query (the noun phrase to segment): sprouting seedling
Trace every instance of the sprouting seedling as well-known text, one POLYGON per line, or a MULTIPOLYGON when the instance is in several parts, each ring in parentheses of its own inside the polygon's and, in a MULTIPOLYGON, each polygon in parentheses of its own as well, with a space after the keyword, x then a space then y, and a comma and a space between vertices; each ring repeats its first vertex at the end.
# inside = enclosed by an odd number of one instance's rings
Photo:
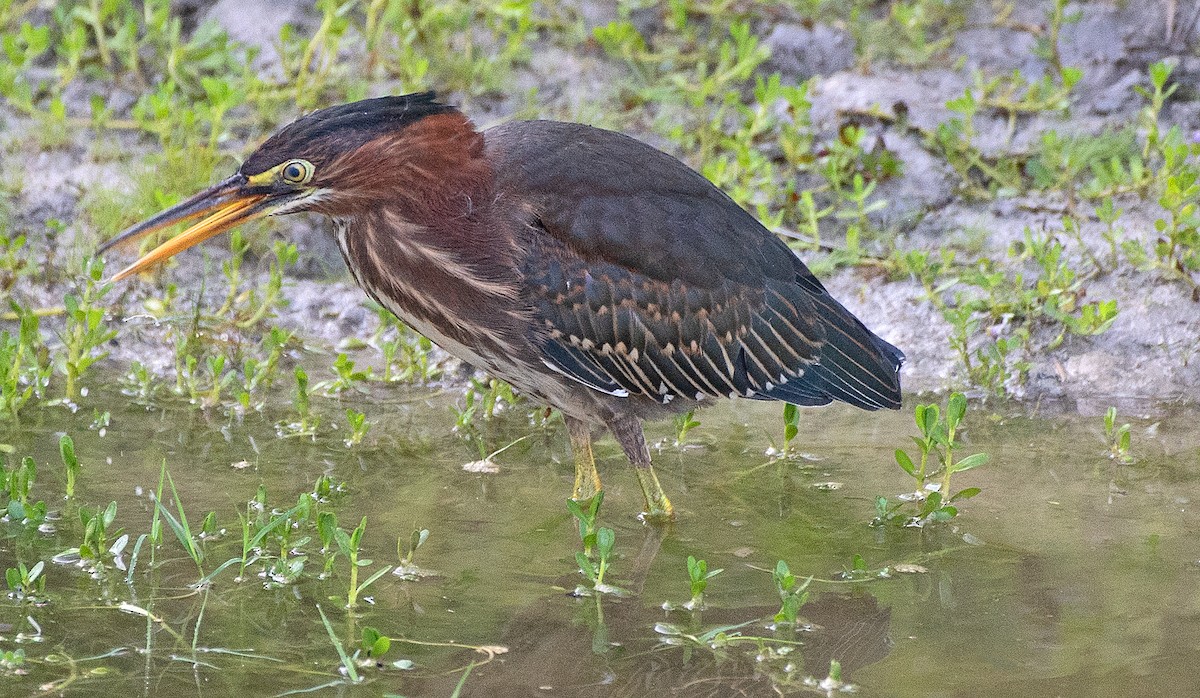
POLYGON ((795 405, 791 403, 785 403, 783 410, 783 416, 785 429, 784 446, 785 453, 790 452, 792 443, 798 434, 799 414, 799 408, 795 405))
POLYGON ((44 561, 38 561, 32 568, 28 568, 23 562, 18 563, 18 568, 7 568, 5 576, 9 591, 9 597, 19 601, 24 600, 35 600, 45 590, 46 578, 44 574, 45 566, 44 561))
MULTIPOLYGON (((610 565, 611 556, 615 543, 615 534, 613 530, 602 526, 595 533, 595 553, 594 560, 583 552, 576 551, 575 558, 581 572, 591 583, 591 590, 597 593, 610 593, 619 592, 618 588, 605 583, 605 577, 610 565)), ((583 593, 584 589, 576 589, 577 593, 583 593)))
POLYGON ((281 435, 294 436, 309 436, 314 438, 319 424, 319 417, 312 412, 311 405, 311 395, 309 385, 309 378, 305 370, 298 365, 294 371, 296 382, 296 390, 294 402, 298 420, 292 423, 280 424, 277 428, 281 435))
POLYGON ((345 447, 350 448, 356 445, 360 444, 372 425, 366 421, 366 413, 347 408, 346 413, 347 420, 350 427, 350 435, 344 441, 345 447))
POLYGON ((689 410, 691 411, 675 416, 674 423, 676 433, 675 446, 680 447, 686 443, 688 433, 696 427, 700 426, 700 422, 694 419, 695 410, 689 410))
POLYGON ((73 497, 78 475, 80 471, 80 467, 75 454, 75 450, 73 440, 69 435, 65 434, 60 438, 60 454, 66 470, 66 476, 65 495, 68 499, 73 497))
POLYGON ((1105 415, 1104 422, 1105 435, 1110 452, 1110 457, 1123 464, 1130 464, 1135 461, 1130 452, 1131 442, 1131 425, 1126 423, 1116 427, 1117 411, 1116 407, 1109 407, 1105 415))
POLYGON ((340 394, 344 392, 357 389, 358 385, 370 379, 371 373, 369 368, 364 371, 355 369, 355 362, 345 352, 339 352, 332 367, 337 377, 331 380, 323 381, 313 388, 329 395, 340 394))
POLYGON ((336 514, 331 511, 320 511, 317 517, 317 525, 318 535, 322 545, 322 553, 324 557, 324 567, 321 577, 331 575, 338 551, 338 547, 336 539, 336 532, 338 528, 336 514))
POLYGON ((347 589, 346 608, 356 608, 358 598, 365 589, 391 570, 391 566, 386 566, 377 571, 361 584, 357 583, 359 568, 373 564, 372 560, 359 558, 362 537, 365 532, 367 518, 364 516, 357 527, 353 531, 348 533, 340 527, 334 530, 334 536, 341 553, 348 559, 350 566, 350 576, 347 589))
POLYGON ((4 484, 8 498, 8 504, 2 515, 10 522, 36 528, 46 519, 46 505, 44 501, 31 502, 30 497, 37 470, 36 463, 33 458, 26 456, 14 470, 8 471, 4 484))
MULTIPOLYGON (((920 455, 918 463, 903 449, 895 450, 895 459, 899 466, 916 481, 918 491, 924 498, 917 520, 946 520, 957 515, 957 508, 950 504, 955 501, 969 498, 979 494, 979 488, 968 488, 950 495, 950 480, 953 473, 969 470, 985 463, 989 456, 985 453, 977 453, 955 461, 954 451, 958 443, 958 434, 967 409, 966 397, 960 393, 953 393, 948 400, 944 417, 937 405, 918 404, 914 411, 916 424, 922 436, 912 437, 920 455), (935 489, 926 484, 932 454, 941 462, 941 482, 935 489)), ((877 507, 882 513, 887 507, 877 507)))
POLYGON ((707 570, 707 562, 703 560, 697 560, 694 556, 688 555, 687 566, 690 583, 691 600, 683 606, 688 610, 702 610, 704 606, 704 596, 709 580, 722 572, 724 568, 719 568, 711 571, 707 570))
POLYGON ((362 638, 359 649, 371 659, 378 660, 387 653, 390 648, 390 638, 380 633, 377 629, 368 626, 363 628, 362 633, 362 638))
POLYGON ((586 503, 587 509, 583 509, 583 504, 573 499, 567 500, 567 508, 577 521, 579 534, 584 547, 583 554, 590 558, 596 542, 598 513, 605 493, 601 490, 586 503))
POLYGON ((793 574, 785 561, 779 560, 772 574, 773 581, 781 599, 781 608, 772 619, 776 625, 795 625, 800 609, 808 599, 808 588, 812 581, 811 576, 802 582, 793 574))
POLYGON ((402 564, 406 567, 412 567, 416 550, 425 543, 430 534, 429 529, 414 529, 411 534, 409 544, 407 551, 401 554, 400 548, 402 539, 397 538, 397 552, 402 564))
POLYGON ((105 509, 81 507, 79 511, 80 521, 84 529, 83 538, 77 550, 64 553, 77 552, 81 559, 93 562, 99 562, 105 550, 117 559, 128 540, 128 535, 123 535, 120 529, 112 530, 117 512, 117 504, 114 500, 105 509), (112 536, 117 536, 117 540, 110 546, 107 540, 112 536))
POLYGON ((404 549, 404 537, 397 537, 397 556, 399 561, 394 570, 394 574, 402 579, 409 580, 417 579, 425 573, 420 567, 415 564, 414 560, 416 552, 426 541, 430 534, 429 528, 413 529, 409 537, 407 550, 404 549))

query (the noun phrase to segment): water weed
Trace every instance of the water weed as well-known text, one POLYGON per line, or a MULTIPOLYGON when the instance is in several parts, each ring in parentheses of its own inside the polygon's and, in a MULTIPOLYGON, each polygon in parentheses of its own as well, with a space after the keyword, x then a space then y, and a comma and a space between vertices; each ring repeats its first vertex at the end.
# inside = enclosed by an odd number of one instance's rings
POLYGON ((689 578, 691 599, 682 606, 687 610, 692 611, 704 610, 704 596, 709 580, 723 572, 723 568, 719 568, 709 571, 706 560, 698 560, 690 554, 687 559, 687 569, 689 578))
POLYGON ((366 517, 364 516, 357 527, 349 532, 336 526, 336 519, 331 522, 334 526, 333 531, 333 536, 339 550, 347 560, 349 567, 349 576, 346 596, 343 600, 346 608, 353 609, 358 605, 358 598, 368 587, 385 575, 393 568, 389 565, 379 569, 359 585, 358 579, 359 569, 373 564, 373 560, 360 558, 361 540, 366 528, 366 517))
POLYGON ((23 407, 34 398, 44 396, 50 380, 49 350, 45 347, 39 328, 40 321, 37 315, 12 302, 11 307, 19 321, 19 329, 15 335, 5 331, 0 331, 0 419, 15 421, 23 407))
POLYGON ((43 500, 34 501, 31 497, 33 486, 37 478, 37 465, 32 457, 26 456, 14 467, 6 472, 5 485, 5 493, 8 499, 3 519, 9 522, 21 525, 27 528, 36 529, 46 520, 47 508, 43 500))
POLYGON ((951 495, 950 484, 952 474, 966 471, 984 464, 988 459, 987 453, 976 453, 956 460, 954 452, 959 445, 961 426, 967 410, 966 397, 960 393, 953 393, 948 399, 944 415, 937 404, 918 404, 914 409, 914 418, 921 436, 911 437, 917 448, 916 459, 903 449, 895 449, 895 461, 902 470, 914 479, 916 492, 897 506, 889 508, 886 498, 880 497, 877 501, 877 523, 897 520, 898 510, 908 502, 916 503, 918 512, 906 521, 906 525, 920 526, 930 522, 946 521, 958 515, 954 502, 971 498, 980 492, 979 488, 970 486, 951 495), (930 481, 940 475, 940 483, 930 481))
POLYGON ((16 568, 7 568, 5 575, 8 590, 8 597, 17 601, 26 602, 36 604, 41 602, 46 587, 45 566, 44 561, 39 561, 30 568, 20 561, 16 568))
POLYGON ((1117 408, 1110 406, 1104 415, 1104 435, 1108 446, 1110 458, 1122 464, 1132 464, 1135 460, 1131 453, 1131 425, 1128 423, 1117 425, 1117 408))
POLYGON ((799 611, 806 602, 809 595, 808 588, 812 582, 812 577, 801 580, 793 574, 785 561, 779 560, 772 572, 772 579, 781 601, 780 609, 773 617, 774 626, 778 628, 785 627, 794 628, 797 622, 799 611))

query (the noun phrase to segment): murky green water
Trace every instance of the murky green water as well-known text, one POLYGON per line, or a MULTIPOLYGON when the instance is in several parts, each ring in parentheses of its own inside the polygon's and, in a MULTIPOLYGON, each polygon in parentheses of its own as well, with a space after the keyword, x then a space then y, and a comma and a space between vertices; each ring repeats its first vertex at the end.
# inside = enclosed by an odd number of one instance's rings
MULTIPOLYGON (((210 509, 227 535, 204 543, 204 572, 241 553, 240 513, 263 485, 269 508, 286 509, 324 473, 346 483, 346 492, 318 508, 335 512, 344 528, 367 516, 364 574, 397 561, 396 541, 423 527, 432 532, 414 561, 432 575, 406 581, 388 573, 365 592, 371 602, 349 615, 332 596, 346 594, 347 562, 337 559, 332 578, 320 580, 320 543, 297 546, 310 554, 296 583, 270 583, 253 563, 241 582, 234 564, 203 591, 191 586, 201 575, 168 530, 151 566, 147 543, 132 578, 111 566, 96 578, 73 565, 50 564, 43 604, 0 600, 0 650, 25 649, 25 665, 3 673, 3 694, 142 695, 270 695, 319 687, 321 692, 449 696, 460 686, 463 696, 586 695, 769 695, 824 691, 803 685, 803 677, 825 678, 831 658, 840 660, 843 678, 865 696, 1190 695, 1200 694, 1200 478, 1200 437, 1194 413, 1133 421, 1134 466, 1109 460, 1097 416, 992 416, 981 407, 968 414, 968 451, 990 452, 989 465, 957 476, 955 485, 983 488, 952 522, 925 528, 870 527, 876 495, 894 495, 912 486, 891 458, 912 432, 911 411, 874 415, 836 407, 803 412, 802 437, 811 459, 769 464, 763 452, 780 433, 778 405, 737 402, 703 412, 690 449, 667 446, 655 455, 661 477, 680 514, 675 526, 654 529, 635 520, 641 493, 614 443, 601 444, 598 454, 608 490, 601 521, 616 531, 615 559, 608 579, 631 592, 627 597, 576 598, 566 593, 582 581, 573 558, 580 540, 564 504, 573 477, 563 429, 531 427, 516 413, 483 429, 496 448, 524 434, 534 435, 498 456, 499 474, 465 473, 461 465, 479 454, 452 433, 451 397, 408 390, 357 403, 375 423, 364 446, 347 449, 333 436, 318 443, 276 437, 274 424, 287 409, 235 423, 184 407, 152 411, 96 396, 76 415, 59 408, 30 411, 0 438, 15 447, 7 465, 32 454, 41 468, 34 494, 64 515, 49 534, 0 523, 0 569, 35 563, 79 543, 78 505, 118 504, 117 524, 135 540, 149 530, 161 463, 166 461, 194 530, 210 509), (395 638, 380 667, 362 667, 363 684, 345 684, 318 605, 351 652, 366 625, 395 638), (769 571, 782 558, 801 577, 814 576, 802 632, 767 628, 780 602, 769 571), (661 604, 688 600, 687 555, 725 571, 710 581, 704 613, 666 612, 661 604), (692 632, 745 623, 729 634, 769 638, 762 643, 663 645, 662 622, 692 632), (75 502, 64 502, 59 433, 72 434, 83 468, 75 502), (887 578, 843 579, 858 554, 870 571, 891 568, 887 578), (107 430, 88 429, 93 406, 111 411, 107 430), (506 648, 494 655, 449 644, 506 648)), ((649 437, 669 443, 669 425, 655 425, 649 437)))

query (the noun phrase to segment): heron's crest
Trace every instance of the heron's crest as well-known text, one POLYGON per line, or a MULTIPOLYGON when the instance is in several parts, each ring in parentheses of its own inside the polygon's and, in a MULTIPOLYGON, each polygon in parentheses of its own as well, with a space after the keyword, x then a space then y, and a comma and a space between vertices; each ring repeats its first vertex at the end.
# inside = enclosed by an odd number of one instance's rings
POLYGON ((439 102, 433 91, 368 99, 315 111, 286 126, 266 141, 245 161, 240 169, 241 173, 248 176, 259 174, 290 158, 303 157, 318 165, 351 151, 380 136, 401 130, 429 116, 457 111, 455 107, 439 102))

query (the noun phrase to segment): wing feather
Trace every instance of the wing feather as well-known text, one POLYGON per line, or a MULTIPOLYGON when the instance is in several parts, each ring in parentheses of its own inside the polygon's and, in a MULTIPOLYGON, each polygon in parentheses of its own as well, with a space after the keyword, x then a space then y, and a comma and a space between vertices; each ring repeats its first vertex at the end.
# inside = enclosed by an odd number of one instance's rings
POLYGON ((869 409, 899 406, 898 370, 904 354, 874 335, 833 298, 790 249, 708 181, 668 155, 623 135, 579 125, 550 122, 514 122, 484 132, 496 174, 497 200, 507 202, 525 234, 517 241, 526 299, 537 322, 532 337, 553 369, 603 393, 645 396, 660 401, 730 395, 787 400, 800 404, 823 404, 835 399, 869 409))

